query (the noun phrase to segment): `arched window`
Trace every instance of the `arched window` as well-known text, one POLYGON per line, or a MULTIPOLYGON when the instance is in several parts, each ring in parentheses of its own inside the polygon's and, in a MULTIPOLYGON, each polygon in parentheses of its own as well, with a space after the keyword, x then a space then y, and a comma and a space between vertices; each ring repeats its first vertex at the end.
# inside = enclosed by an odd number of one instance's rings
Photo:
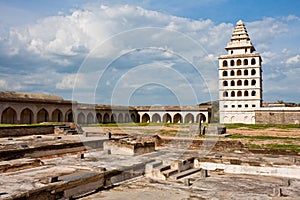
POLYGON ((244 81, 244 86, 248 86, 249 85, 249 81, 247 80, 244 81))
POLYGON ((254 69, 251 70, 251 75, 255 75, 256 74, 256 70, 254 69))
POLYGON ((228 82, 227 81, 223 81, 223 86, 228 86, 228 82))
POLYGON ((97 121, 97 123, 102 123, 102 117, 101 113, 97 113, 96 115, 97 121))
POLYGON ((247 91, 245 91, 244 94, 244 96, 249 96, 249 92, 247 91))
POLYGON ((256 96, 256 91, 252 91, 251 94, 252 96, 256 96))
POLYGON ((227 71, 223 71, 223 76, 228 76, 228 75, 227 71))
POLYGON ((241 70, 238 70, 237 73, 238 76, 242 75, 242 74, 241 70))
POLYGON ((33 116, 34 118, 33 113, 29 108, 24 109, 21 113, 20 120, 21 125, 22 124, 29 124, 33 123, 33 116))
POLYGON ((242 86, 242 81, 240 80, 237 81, 237 86, 242 86))
POLYGON ((251 83, 252 86, 256 85, 256 80, 252 80, 251 83))
POLYGON ((231 66, 234 66, 234 60, 231 60, 230 63, 231 66))
POLYGON ((63 121, 63 119, 62 112, 58 109, 57 109, 53 111, 52 114, 52 121, 55 122, 59 122, 63 121))
POLYGON ((150 121, 150 117, 146 112, 142 117, 142 123, 149 123, 150 121))
POLYGON ((235 97, 235 92, 233 90, 231 93, 231 97, 235 97))
POLYGON ((155 123, 161 123, 161 118, 159 114, 157 113, 155 113, 152 117, 152 122, 155 123))
POLYGON ((241 64, 241 60, 239 58, 237 61, 237 66, 240 66, 241 64))
POLYGON ((178 113, 174 115, 173 119, 173 123, 182 123, 182 116, 178 113))
POLYGON ((231 76, 234 76, 235 74, 234 70, 233 69, 230 73, 231 76))
POLYGON ((231 84, 231 86, 235 86, 235 83, 232 79, 231 84))
POLYGON ((244 75, 247 76, 248 76, 248 70, 244 70, 244 75))
POLYGON ((242 92, 240 91, 238 91, 237 94, 238 97, 242 96, 242 92))
POLYGON ((225 59, 223 62, 223 67, 227 67, 228 65, 227 61, 225 59))
POLYGON ((86 123, 85 122, 85 116, 81 111, 78 115, 77 119, 77 123, 82 124, 86 123))
POLYGON ((88 124, 92 124, 96 121, 94 121, 94 117, 92 113, 89 113, 87 116, 87 122, 88 124))
POLYGON ((15 110, 10 107, 7 108, 2 112, 1 123, 6 124, 16 124, 17 122, 17 114, 15 110))
POLYGON ((37 123, 46 122, 48 122, 49 118, 49 114, 48 113, 45 109, 41 109, 37 114, 37 123))
POLYGON ((244 62, 243 64, 245 65, 248 65, 248 59, 244 59, 243 63, 244 62))
POLYGON ((255 58, 252 58, 251 61, 251 65, 255 65, 256 63, 256 62, 255 58))
POLYGON ((228 97, 228 92, 226 91, 223 92, 223 97, 228 97))

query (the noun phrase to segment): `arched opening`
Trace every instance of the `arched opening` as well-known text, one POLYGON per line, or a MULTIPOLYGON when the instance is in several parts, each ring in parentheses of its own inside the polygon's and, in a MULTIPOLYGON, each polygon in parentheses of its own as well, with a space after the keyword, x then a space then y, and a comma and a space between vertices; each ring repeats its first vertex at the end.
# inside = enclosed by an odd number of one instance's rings
POLYGON ((239 58, 237 61, 237 66, 240 66, 241 64, 241 60, 239 58))
POLYGON ((116 119, 117 120, 116 114, 113 113, 111 116, 111 123, 116 123, 116 119))
POLYGON ((94 117, 92 113, 89 113, 87 116, 87 123, 89 124, 93 124, 94 122, 94 117))
POLYGON ((244 59, 243 63, 244 65, 248 65, 248 59, 244 59))
POLYGON ((256 85, 256 80, 252 80, 251 83, 252 86, 256 85))
POLYGON ((248 70, 244 70, 244 75, 247 76, 248 76, 248 70))
POLYGON ((173 123, 182 123, 182 118, 181 114, 177 113, 178 114, 175 114, 173 119, 173 123))
POLYGON ((242 81, 240 80, 237 81, 237 86, 242 86, 242 81))
POLYGON ((254 69, 251 70, 251 75, 255 75, 256 74, 256 70, 254 69))
POLYGON ((224 123, 228 123, 229 121, 229 117, 226 116, 222 119, 224 119, 224 123))
POLYGON ((103 123, 109 123, 110 121, 110 117, 108 113, 105 113, 103 117, 103 123))
POLYGON ((228 82, 227 81, 223 81, 223 86, 228 86, 228 82))
POLYGON ((6 124, 17 124, 17 114, 15 110, 10 107, 7 108, 2 112, 1 123, 6 124))
POLYGON ((23 124, 32 124, 33 122, 33 113, 30 109, 26 108, 27 109, 24 109, 21 113, 20 123, 23 124))
POLYGON ((74 120, 74 118, 72 110, 69 110, 67 111, 65 117, 66 115, 66 120, 64 121, 69 122, 73 122, 74 120))
POLYGON ((119 113, 118 118, 118 123, 123 123, 124 122, 123 115, 122 113, 119 113))
POLYGON ((231 84, 231 86, 235 86, 235 83, 232 79, 231 84))
POLYGON ((237 94, 238 97, 241 97, 242 96, 242 92, 240 91, 238 91, 237 94))
POLYGON ((235 92, 233 90, 231 93, 231 97, 235 97, 235 92))
POLYGON ((152 117, 152 122, 155 123, 161 123, 161 118, 159 114, 155 113, 152 117))
POLYGON ((41 109, 37 114, 37 123, 46 122, 50 121, 49 120, 49 116, 48 112, 44 109, 41 109))
POLYGON ((223 76, 225 76, 223 77, 228 76, 228 72, 227 71, 223 71, 223 76))
POLYGON ((244 122, 248 123, 248 116, 244 116, 244 122))
POLYGON ((187 123, 194 123, 194 116, 190 113, 188 113, 185 117, 185 118, 184 122, 187 123))
POLYGON ((85 122, 85 115, 81 112, 78 114, 77 123, 82 124, 86 123, 85 122))
POLYGON ((132 122, 136 122, 136 116, 133 114, 131 114, 131 120, 132 122))
POLYGON ((235 116, 232 116, 231 119, 231 123, 235 123, 235 116))
POLYGON ((150 118, 148 114, 146 112, 142 117, 142 123, 149 123, 150 122, 150 118))
POLYGON ((199 114, 198 114, 196 118, 196 122, 199 123, 201 119, 202 124, 203 123, 207 122, 205 121, 207 120, 205 115, 201 113, 199 114))
POLYGON ((228 97, 228 92, 226 91, 223 92, 223 97, 228 97))
POLYGON ((125 115, 125 123, 129 123, 130 121, 129 114, 127 112, 125 115))
POLYGON ((249 81, 247 80, 244 81, 244 86, 248 86, 249 85, 249 81))
POLYGON ((102 117, 101 113, 97 113, 96 115, 97 121, 98 123, 102 123, 102 117))
POLYGON ((234 70, 233 69, 230 73, 231 76, 234 76, 235 74, 234 70))
POLYGON ((252 91, 251 94, 251 96, 256 96, 256 91, 252 91))
POLYGON ((242 71, 240 70, 238 70, 237 73, 238 76, 241 76, 242 75, 242 71))
POLYGON ((62 122, 62 117, 63 119, 62 112, 58 109, 57 109, 53 111, 52 114, 52 121, 55 122, 62 122))
POLYGON ((225 59, 223 62, 223 67, 227 67, 228 65, 227 61, 225 59))
POLYGON ((231 66, 234 66, 234 60, 231 60, 230 63, 231 66))
POLYGON ((255 65, 256 63, 256 62, 255 58, 252 58, 251 61, 251 65, 255 65))
POLYGON ((163 122, 166 123, 172 123, 172 119, 169 113, 167 113, 163 115, 163 122))
POLYGON ((244 91, 244 96, 247 96, 245 97, 249 96, 249 92, 248 91, 244 91))

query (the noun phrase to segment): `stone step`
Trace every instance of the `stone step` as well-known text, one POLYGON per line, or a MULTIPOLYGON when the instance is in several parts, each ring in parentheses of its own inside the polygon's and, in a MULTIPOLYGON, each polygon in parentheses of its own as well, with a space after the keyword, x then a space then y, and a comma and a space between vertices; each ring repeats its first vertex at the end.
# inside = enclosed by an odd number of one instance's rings
POLYGON ((70 126, 61 125, 59 126, 55 126, 55 128, 64 129, 65 130, 66 129, 70 129, 70 126))
POLYGON ((73 129, 68 129, 70 130, 65 130, 64 133, 70 135, 75 135, 79 133, 77 131, 73 129))
POLYGON ((169 165, 162 165, 155 168, 155 169, 161 172, 168 170, 172 169, 171 168, 171 166, 169 165))
POLYGON ((162 172, 166 177, 167 178, 173 175, 178 173, 178 170, 176 169, 168 169, 170 170, 166 170, 162 172))
POLYGON ((179 173, 175 174, 171 176, 170 175, 170 179, 177 180, 187 176, 195 173, 201 171, 201 169, 199 168, 191 168, 193 169, 189 169, 179 173))

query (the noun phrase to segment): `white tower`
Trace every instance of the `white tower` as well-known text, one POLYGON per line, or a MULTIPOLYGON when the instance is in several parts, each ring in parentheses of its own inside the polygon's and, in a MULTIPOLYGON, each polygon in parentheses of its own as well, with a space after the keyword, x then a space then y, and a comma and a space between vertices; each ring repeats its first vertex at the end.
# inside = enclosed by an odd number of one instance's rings
POLYGON ((220 111, 220 123, 240 123, 255 124, 255 110, 260 108, 262 104, 262 74, 261 63, 262 61, 259 53, 255 53, 255 49, 251 42, 244 24, 241 20, 238 21, 234 30, 230 41, 225 48, 228 53, 227 55, 221 55, 219 58, 219 89, 220 111))

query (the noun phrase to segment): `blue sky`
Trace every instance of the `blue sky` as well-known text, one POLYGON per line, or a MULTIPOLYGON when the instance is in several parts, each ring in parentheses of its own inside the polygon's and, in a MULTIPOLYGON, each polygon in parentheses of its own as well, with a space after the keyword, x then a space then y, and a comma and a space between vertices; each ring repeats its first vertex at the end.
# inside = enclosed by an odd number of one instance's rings
POLYGON ((296 0, 250 0, 194 0, 160 1, 146 0, 142 1, 86 0, 56 0, 52 1, 30 0, 0 0, 0 90, 48 93, 60 95, 66 99, 72 99, 84 102, 110 104, 163 105, 192 104, 218 99, 217 56, 226 53, 224 48, 229 40, 236 22, 240 19, 244 21, 251 39, 263 59, 263 77, 264 101, 274 101, 281 100, 300 103, 299 89, 300 63, 300 1, 296 0))

